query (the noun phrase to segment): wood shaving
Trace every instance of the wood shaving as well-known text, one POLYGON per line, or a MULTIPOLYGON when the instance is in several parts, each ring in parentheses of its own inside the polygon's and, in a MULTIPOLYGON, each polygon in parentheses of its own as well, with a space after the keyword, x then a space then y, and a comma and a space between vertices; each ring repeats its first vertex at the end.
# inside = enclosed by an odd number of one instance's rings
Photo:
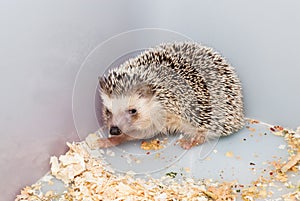
POLYGON ((206 193, 207 195, 208 195, 216 201, 232 201, 236 200, 236 194, 232 192, 232 188, 237 182, 235 181, 233 182, 225 182, 217 186, 218 187, 212 186, 208 187, 206 193), (209 194, 207 194, 207 193, 211 193, 209 194))
POLYGON ((282 165, 284 166, 280 168, 282 169, 280 169, 282 173, 285 173, 286 172, 297 164, 300 160, 300 152, 298 152, 297 155, 292 156, 290 160, 284 165, 282 165))

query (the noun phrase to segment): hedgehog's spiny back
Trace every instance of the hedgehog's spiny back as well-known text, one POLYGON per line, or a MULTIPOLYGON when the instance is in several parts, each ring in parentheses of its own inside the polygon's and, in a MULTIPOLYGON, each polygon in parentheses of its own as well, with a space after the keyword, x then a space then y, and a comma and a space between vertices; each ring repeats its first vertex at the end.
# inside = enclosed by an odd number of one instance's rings
MULTIPOLYGON (((179 57, 177 56, 185 58, 185 61, 196 68, 203 78, 210 96, 210 102, 212 110, 211 119, 211 130, 216 131, 214 132, 222 131, 222 135, 226 135, 238 130, 244 125, 244 120, 243 105, 241 84, 232 66, 219 54, 215 52, 210 48, 205 47, 195 43, 180 43, 178 44, 170 44, 162 45, 163 48, 170 52, 171 57, 179 57), (177 54, 179 50, 180 54, 177 54)), ((203 87, 198 85, 197 89, 201 90, 203 87)), ((203 97, 200 93, 199 98, 203 97)))
POLYGON ((203 126, 209 129, 217 135, 227 135, 238 130, 244 125, 243 106, 242 96, 240 83, 232 67, 217 53, 213 52, 213 50, 195 43, 186 42, 188 43, 174 43, 164 44, 146 51, 134 58, 127 61, 121 65, 119 69, 116 69, 109 74, 106 82, 111 84, 110 86, 106 85, 112 91, 117 90, 119 94, 124 93, 133 85, 142 82, 150 84, 155 87, 160 100, 167 110, 180 114, 183 118, 189 121, 195 126, 199 127, 203 126), (176 85, 176 79, 173 79, 174 76, 185 81, 180 83, 178 87, 191 90, 185 91, 185 93, 167 94, 172 92, 166 87, 176 85), (172 97, 171 100, 166 100, 166 97, 172 97), (172 81, 165 79, 169 77, 172 81), (196 99, 194 102, 189 99, 196 99), (172 73, 176 74, 172 77, 172 73))

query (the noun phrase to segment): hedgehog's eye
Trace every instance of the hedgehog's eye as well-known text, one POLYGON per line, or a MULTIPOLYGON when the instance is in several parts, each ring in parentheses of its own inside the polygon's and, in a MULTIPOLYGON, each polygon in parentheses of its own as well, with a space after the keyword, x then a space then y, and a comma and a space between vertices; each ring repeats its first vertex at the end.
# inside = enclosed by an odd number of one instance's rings
POLYGON ((131 109, 127 111, 130 112, 128 113, 133 115, 137 113, 137 110, 135 109, 131 109))

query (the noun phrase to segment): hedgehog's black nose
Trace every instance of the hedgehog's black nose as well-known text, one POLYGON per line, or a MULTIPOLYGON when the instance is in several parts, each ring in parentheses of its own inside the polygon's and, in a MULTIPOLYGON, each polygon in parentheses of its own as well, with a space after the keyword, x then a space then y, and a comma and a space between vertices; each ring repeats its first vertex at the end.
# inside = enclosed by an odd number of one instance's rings
POLYGON ((121 134, 121 130, 116 126, 112 126, 110 129, 110 134, 113 135, 120 135, 121 134))

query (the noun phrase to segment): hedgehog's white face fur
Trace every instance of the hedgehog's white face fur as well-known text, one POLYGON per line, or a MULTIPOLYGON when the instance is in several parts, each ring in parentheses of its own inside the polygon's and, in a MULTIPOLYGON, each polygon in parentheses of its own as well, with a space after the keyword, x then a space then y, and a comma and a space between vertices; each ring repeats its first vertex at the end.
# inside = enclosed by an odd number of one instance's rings
POLYGON ((155 100, 155 95, 148 90, 147 86, 139 86, 132 90, 128 93, 120 95, 115 95, 107 94, 103 91, 100 91, 103 104, 103 113, 105 126, 109 129, 112 135, 111 128, 118 128, 120 132, 116 135, 123 133, 133 138, 142 139, 153 137, 155 135, 160 132, 163 127, 164 117, 164 113, 162 108, 159 102, 155 100))

